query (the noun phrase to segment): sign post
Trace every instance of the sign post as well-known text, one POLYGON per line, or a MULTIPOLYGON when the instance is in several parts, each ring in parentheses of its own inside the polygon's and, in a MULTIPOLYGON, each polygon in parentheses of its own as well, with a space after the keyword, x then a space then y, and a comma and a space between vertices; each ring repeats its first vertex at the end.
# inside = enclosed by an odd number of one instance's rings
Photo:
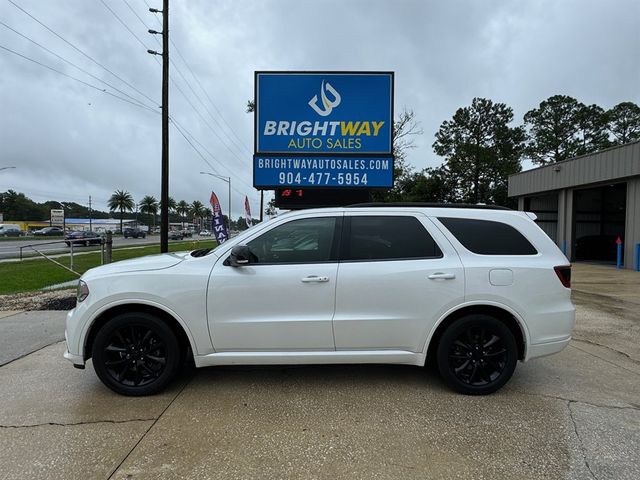
POLYGON ((258 189, 296 188, 317 189, 354 189, 393 188, 394 159, 392 154, 393 140, 393 98, 394 72, 255 72, 255 124, 254 187, 258 189))

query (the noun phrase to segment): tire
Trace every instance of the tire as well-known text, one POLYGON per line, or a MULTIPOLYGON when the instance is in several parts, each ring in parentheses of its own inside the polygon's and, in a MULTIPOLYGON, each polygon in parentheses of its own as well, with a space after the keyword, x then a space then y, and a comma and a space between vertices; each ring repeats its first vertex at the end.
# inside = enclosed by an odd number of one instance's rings
POLYGON ((444 381, 453 389, 460 393, 470 395, 486 395, 496 391, 506 384, 513 374, 517 362, 518 352, 516 341, 510 329, 503 323, 495 318, 487 315, 469 315, 456 320, 446 329, 439 342, 437 349, 437 362, 439 371, 444 381))
POLYGON ((92 349, 93 366, 96 374, 105 385, 117 393, 128 396, 142 396, 155 394, 164 389, 175 377, 180 366, 182 357, 178 341, 170 327, 156 316, 140 312, 132 312, 118 315, 101 327, 95 338, 92 349))

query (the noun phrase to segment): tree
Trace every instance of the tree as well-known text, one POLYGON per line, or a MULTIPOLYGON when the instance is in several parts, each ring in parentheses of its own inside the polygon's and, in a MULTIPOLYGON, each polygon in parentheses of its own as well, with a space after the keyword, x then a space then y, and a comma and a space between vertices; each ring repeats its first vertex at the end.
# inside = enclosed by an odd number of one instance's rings
POLYGON ((394 158, 394 185, 392 189, 383 191, 378 191, 373 193, 373 201, 388 202, 405 200, 405 189, 403 188, 406 183, 413 174, 412 169, 406 162, 406 158, 409 150, 415 148, 415 137, 424 133, 415 117, 415 113, 411 110, 404 109, 394 122, 393 130, 394 134, 392 150, 394 158))
POLYGON ((611 145, 607 128, 607 115, 603 108, 593 104, 589 106, 582 105, 577 114, 577 120, 579 144, 576 151, 577 156, 598 151, 606 148, 611 145))
POLYGON ((271 198, 269 201, 265 210, 265 215, 266 215, 271 218, 272 217, 276 215, 276 213, 275 198, 271 198))
POLYGON ((199 218, 200 220, 200 226, 202 229, 202 217, 203 209, 205 208, 201 201, 196 200, 192 202, 190 206, 189 213, 194 219, 199 218))
POLYGON ((413 173, 405 177, 400 187, 403 193, 402 201, 413 202, 432 202, 437 203, 450 202, 454 202, 458 199, 453 195, 454 191, 450 187, 448 178, 448 173, 443 165, 436 168, 428 168, 420 172, 413 173))
POLYGON ((458 109, 451 120, 442 123, 436 135, 436 140, 433 145, 434 151, 446 159, 442 168, 432 173, 436 175, 435 180, 442 187, 444 181, 451 190, 450 198, 472 203, 490 203, 503 204, 507 202, 507 188, 508 176, 521 170, 520 159, 525 137, 524 128, 509 126, 513 119, 513 109, 502 103, 495 103, 488 99, 474 98, 470 106, 458 109))
POLYGON ((572 97, 563 95, 555 95, 540 103, 538 108, 528 111, 523 118, 528 131, 528 141, 525 153, 536 164, 543 165, 560 161, 577 155, 580 147, 580 141, 578 136, 580 131, 580 116, 585 106, 572 97))
MULTIPOLYGON (((170 195, 168 198, 168 210, 169 212, 173 212, 176 211, 177 204, 176 203, 175 199, 173 199, 170 195)), ((162 202, 161 201, 160 204, 160 208, 162 204, 162 202)))
POLYGON ((123 219, 124 211, 132 211, 135 205, 133 198, 129 192, 121 190, 116 190, 112 195, 108 201, 107 205, 111 212, 119 209, 120 215, 120 232, 123 233, 123 219))
POLYGON ((146 195, 139 203, 140 212, 150 215, 152 218, 152 223, 155 228, 155 217, 157 213, 159 204, 157 200, 154 196, 146 195))
MULTIPOLYGON (((26 197, 24 193, 19 193, 10 189, 7 192, 0 194, 0 212, 3 213, 5 221, 12 220, 36 220, 41 221, 50 217, 50 211, 41 205, 26 197)), ((55 208, 62 208, 61 205, 55 208)))
POLYGON ((607 111, 608 129, 615 138, 613 145, 620 145, 640 139, 640 107, 632 102, 622 102, 607 111))
POLYGON ((189 212, 190 208, 189 204, 184 200, 180 200, 175 206, 175 210, 181 218, 182 224, 183 230, 184 228, 184 221, 186 216, 189 212))

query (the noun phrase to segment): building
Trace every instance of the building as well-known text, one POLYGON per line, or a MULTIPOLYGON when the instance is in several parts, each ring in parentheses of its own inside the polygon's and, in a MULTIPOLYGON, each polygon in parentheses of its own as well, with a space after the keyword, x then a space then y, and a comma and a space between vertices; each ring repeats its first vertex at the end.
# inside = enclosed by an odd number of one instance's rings
MULTIPOLYGON (((91 230, 98 233, 103 233, 109 231, 115 232, 120 230, 120 219, 115 219, 111 218, 105 219, 93 219, 71 218, 65 218, 65 230, 91 230)), ((131 226, 135 226, 137 222, 135 220, 123 219, 123 228, 131 226)), ((146 226, 138 225, 139 228, 146 229, 146 226)))
POLYGON ((623 264, 627 268, 634 268, 637 261, 640 239, 640 140, 630 143, 523 172, 509 176, 508 196, 517 198, 519 210, 530 211, 537 215, 537 223, 557 244, 571 261, 589 261, 616 262, 618 237, 622 243, 623 264))

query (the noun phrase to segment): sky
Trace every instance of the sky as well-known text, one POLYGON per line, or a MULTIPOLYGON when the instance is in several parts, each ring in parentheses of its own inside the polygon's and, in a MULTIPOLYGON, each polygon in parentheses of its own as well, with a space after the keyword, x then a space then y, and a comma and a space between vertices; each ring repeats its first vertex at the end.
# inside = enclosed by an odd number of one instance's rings
MULTIPOLYGON (((228 209, 228 183, 200 172, 205 171, 231 178, 233 219, 242 215, 244 195, 248 196, 254 216, 258 216, 260 195, 252 186, 253 115, 246 113, 246 104, 253 96, 254 70, 378 70, 395 72, 395 111, 412 110, 424 133, 417 138, 407 160, 416 171, 443 163, 431 148, 438 126, 477 96, 512 106, 518 125, 525 113, 553 94, 565 94, 606 109, 626 100, 640 104, 640 2, 633 0, 428 1, 424 0, 172 0, 170 9, 171 59, 170 114, 183 133, 172 125, 170 137, 170 195, 177 200, 208 202, 211 189, 216 191, 225 213, 228 209)), ((160 198, 161 152, 161 70, 159 58, 147 53, 146 48, 161 51, 160 38, 146 32, 149 27, 161 31, 160 16, 148 12, 148 5, 161 9, 161 0, 0 0, 0 113, 0 169, 11 165, 17 168, 0 170, 0 191, 14 189, 37 201, 54 200, 88 204, 90 194, 94 208, 107 210, 106 203, 115 189, 129 191, 137 203, 146 194, 160 198), (81 71, 28 40, 36 42, 85 71, 81 71), (59 71, 53 71, 6 50, 11 50, 59 71)))

